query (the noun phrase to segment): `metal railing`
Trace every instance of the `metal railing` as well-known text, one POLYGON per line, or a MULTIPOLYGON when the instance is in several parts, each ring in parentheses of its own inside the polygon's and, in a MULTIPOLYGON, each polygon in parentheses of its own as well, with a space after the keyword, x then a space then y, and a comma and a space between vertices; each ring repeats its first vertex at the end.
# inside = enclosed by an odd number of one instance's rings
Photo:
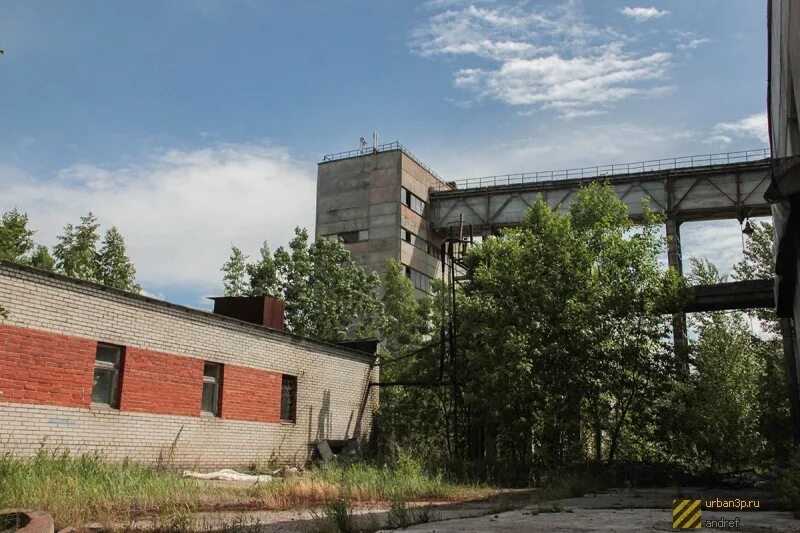
POLYGON ((643 172, 713 166, 718 165, 756 161, 770 158, 770 149, 760 149, 743 151, 687 156, 627 163, 558 170, 490 176, 447 182, 437 186, 435 190, 440 191, 523 184, 541 182, 572 179, 614 177, 643 172))
POLYGON ((377 153, 395 150, 401 150, 407 156, 442 183, 438 188, 446 188, 444 184, 445 180, 441 177, 412 153, 404 146, 397 141, 383 144, 374 147, 366 146, 366 147, 342 152, 324 155, 321 162, 329 162, 344 159, 369 155, 377 153))

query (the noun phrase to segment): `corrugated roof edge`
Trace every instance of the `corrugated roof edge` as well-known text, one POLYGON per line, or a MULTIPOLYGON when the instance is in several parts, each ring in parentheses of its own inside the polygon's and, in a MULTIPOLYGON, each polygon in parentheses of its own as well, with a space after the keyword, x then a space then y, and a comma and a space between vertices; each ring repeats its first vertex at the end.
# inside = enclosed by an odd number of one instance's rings
POLYGON ((61 274, 47 271, 5 260, 0 260, 0 266, 14 270, 25 272, 45 278, 49 278, 110 293, 137 301, 149 303, 156 306, 181 311, 200 318, 236 326, 272 335, 286 337, 319 346, 325 347, 349 356, 358 358, 370 363, 374 361, 375 357, 358 350, 347 348, 331 342, 319 340, 295 334, 288 331, 283 331, 194 308, 127 291, 84 280, 77 279, 61 274))

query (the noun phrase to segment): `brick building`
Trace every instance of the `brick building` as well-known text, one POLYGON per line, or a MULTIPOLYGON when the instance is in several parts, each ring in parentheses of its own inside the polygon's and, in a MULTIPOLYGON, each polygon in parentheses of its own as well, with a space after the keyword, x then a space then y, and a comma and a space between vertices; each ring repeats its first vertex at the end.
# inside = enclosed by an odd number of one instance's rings
POLYGON ((20 456, 32 455, 40 447, 66 449, 73 453, 99 452, 111 460, 127 458, 150 463, 169 460, 171 465, 196 467, 239 466, 266 462, 301 463, 309 458, 314 443, 322 439, 342 440, 368 437, 373 411, 377 404, 377 389, 367 385, 378 378, 372 354, 305 338, 263 326, 0 261, 0 303, 9 313, 0 320, 0 450, 20 456))

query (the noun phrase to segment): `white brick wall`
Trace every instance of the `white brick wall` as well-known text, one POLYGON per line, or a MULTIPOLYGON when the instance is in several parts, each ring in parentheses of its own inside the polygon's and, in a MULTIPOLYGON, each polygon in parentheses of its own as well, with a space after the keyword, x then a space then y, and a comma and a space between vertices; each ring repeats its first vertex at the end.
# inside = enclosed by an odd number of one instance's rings
POLYGON ((75 453, 97 450, 113 459, 127 458, 151 462, 167 456, 180 430, 172 455, 173 464, 203 467, 246 465, 257 461, 302 462, 308 458, 311 443, 320 439, 364 438, 370 430, 373 409, 377 406, 377 387, 365 398, 368 382, 379 380, 377 367, 371 368, 370 358, 354 351, 171 304, 0 262, 0 303, 10 314, 2 323, 112 343, 283 373, 298 376, 297 424, 272 424, 192 417, 4 403, 0 395, 0 450, 30 456, 44 443, 47 448, 59 447, 75 453))

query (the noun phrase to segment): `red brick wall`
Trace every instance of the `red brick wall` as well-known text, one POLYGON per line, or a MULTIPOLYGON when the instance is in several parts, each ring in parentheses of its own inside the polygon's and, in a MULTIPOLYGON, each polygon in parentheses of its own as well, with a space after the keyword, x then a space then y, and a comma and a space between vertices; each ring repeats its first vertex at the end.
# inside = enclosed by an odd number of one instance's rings
MULTIPOLYGON (((90 408, 97 341, 6 325, 0 325, 0 402, 31 403, 90 408)), ((204 360, 131 347, 125 347, 121 380, 120 410, 124 411, 191 416, 200 416, 204 360)), ((281 374, 240 366, 223 364, 220 416, 228 419, 264 422, 280 422, 280 410, 281 374)))
POLYGON ((223 370, 221 417, 232 419, 263 422, 280 422, 280 410, 281 374, 250 368, 233 365, 224 365, 223 370))
POLYGON ((97 343, 94 341, 14 326, 0 325, 0 402, 31 403, 79 407, 90 407, 91 395, 97 343))
POLYGON ((130 347, 125 350, 120 410, 165 414, 200 416, 204 360, 173 355, 130 347))

